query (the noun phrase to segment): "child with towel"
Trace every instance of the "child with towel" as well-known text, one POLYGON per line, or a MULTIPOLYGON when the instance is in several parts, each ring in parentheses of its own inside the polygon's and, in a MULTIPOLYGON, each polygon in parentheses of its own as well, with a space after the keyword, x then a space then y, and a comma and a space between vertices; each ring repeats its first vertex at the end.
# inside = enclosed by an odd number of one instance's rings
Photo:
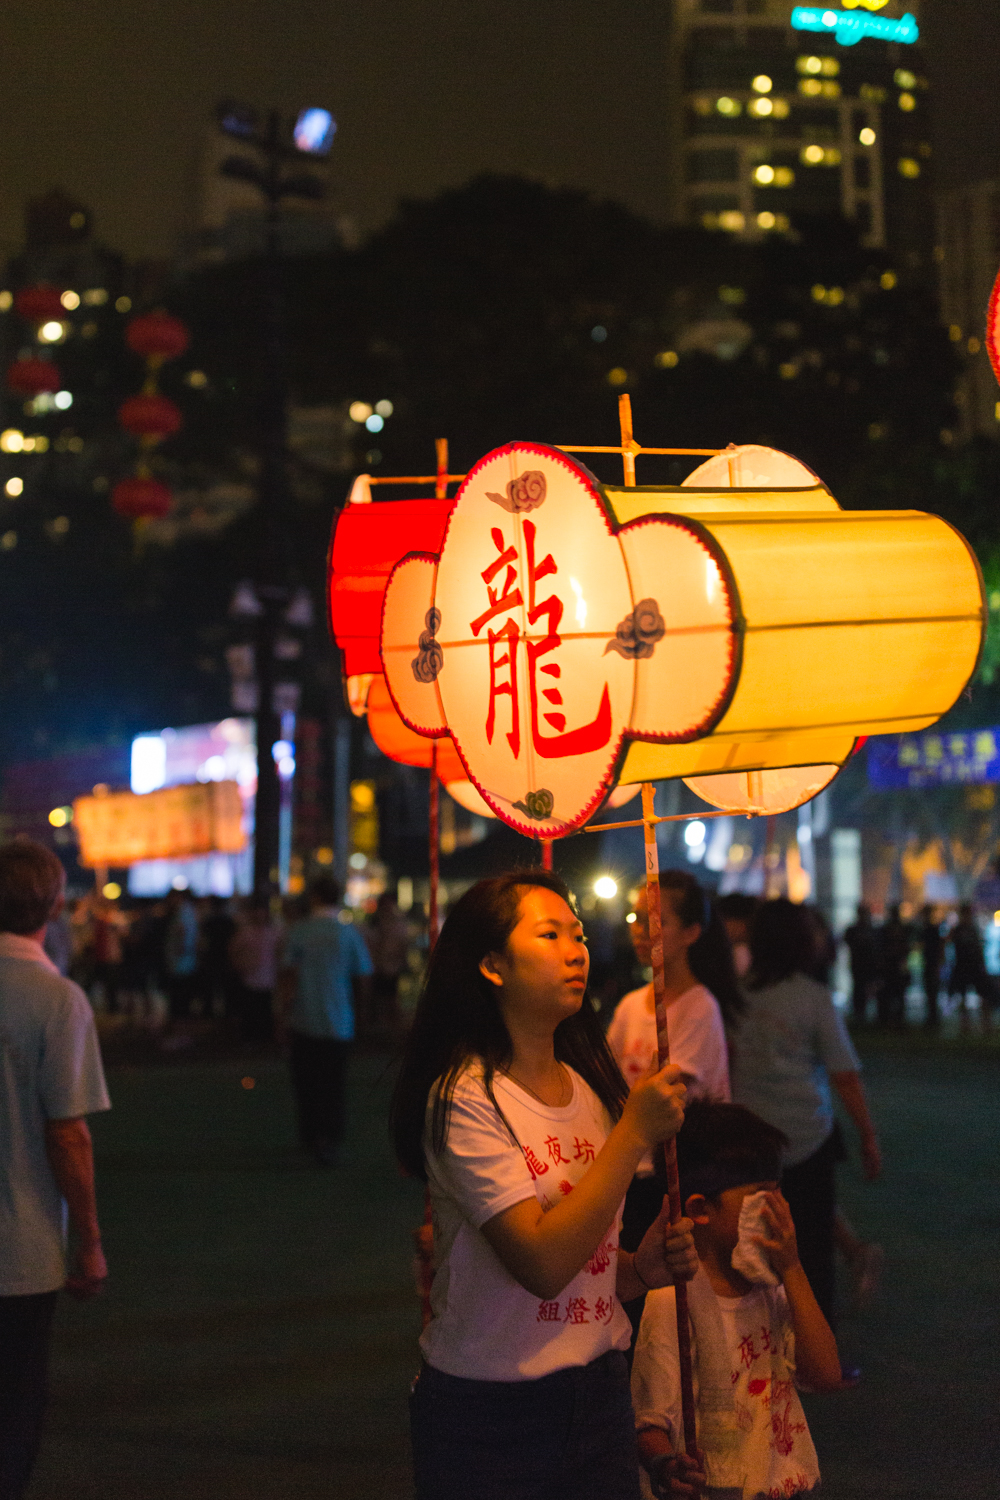
POLYGON ((677 1141, 683 1211, 693 1222, 700 1269, 689 1285, 699 1457, 694 1461, 684 1451, 674 1291, 669 1287, 648 1294, 635 1351, 632 1388, 640 1452, 651 1494, 662 1500, 692 1500, 702 1492, 713 1500, 761 1500, 807 1494, 819 1483, 818 1461, 795 1385, 816 1392, 843 1388, 836 1342, 799 1262, 792 1216, 778 1189, 784 1135, 739 1105, 693 1101, 677 1141))

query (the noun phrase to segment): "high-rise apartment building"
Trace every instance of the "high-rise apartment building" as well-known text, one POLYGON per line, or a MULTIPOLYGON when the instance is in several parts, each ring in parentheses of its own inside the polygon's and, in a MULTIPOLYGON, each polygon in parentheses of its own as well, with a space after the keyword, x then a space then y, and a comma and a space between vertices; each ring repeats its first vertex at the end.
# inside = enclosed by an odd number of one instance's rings
POLYGON ((843 11, 793 5, 790 0, 674 0, 671 45, 673 128, 672 219, 754 238, 792 230, 806 217, 839 214, 856 224, 864 244, 891 249, 912 269, 930 271, 934 229, 930 181, 931 152, 927 81, 923 66, 918 1, 881 0, 841 0, 843 11))

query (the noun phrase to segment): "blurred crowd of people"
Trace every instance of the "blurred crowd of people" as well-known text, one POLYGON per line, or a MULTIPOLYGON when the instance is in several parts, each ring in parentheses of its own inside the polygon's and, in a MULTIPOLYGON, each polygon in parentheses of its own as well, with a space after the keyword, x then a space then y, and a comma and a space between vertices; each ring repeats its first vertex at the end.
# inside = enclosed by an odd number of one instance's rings
MULTIPOLYGON (((277 1036, 276 988, 287 934, 310 914, 308 897, 287 897, 277 910, 264 897, 196 897, 187 890, 173 890, 163 899, 112 900, 95 891, 74 901, 48 926, 44 950, 60 972, 80 984, 98 1013, 119 1017, 161 1033, 164 1045, 183 1044, 194 1021, 207 1020, 224 1024, 234 1035, 251 1045, 267 1044, 277 1036)), ((421 933, 409 922, 392 895, 385 892, 358 929, 373 963, 372 984, 357 1006, 357 1032, 366 1039, 389 1041, 400 1028, 399 985, 421 933)))
POLYGON ((957 1011, 963 1029, 971 1025, 970 995, 978 995, 980 1022, 985 1031, 1000 1006, 1000 983, 986 968, 983 939, 972 904, 965 903, 949 916, 933 905, 925 905, 916 921, 907 920, 900 905, 890 905, 885 920, 876 926, 869 906, 860 904, 855 921, 843 934, 849 952, 852 984, 851 1004, 854 1021, 859 1025, 873 1023, 882 1029, 902 1029, 906 1023, 906 995, 914 979, 913 960, 916 955, 924 998, 924 1026, 931 1031, 941 1027, 943 997, 951 1007, 957 1011))

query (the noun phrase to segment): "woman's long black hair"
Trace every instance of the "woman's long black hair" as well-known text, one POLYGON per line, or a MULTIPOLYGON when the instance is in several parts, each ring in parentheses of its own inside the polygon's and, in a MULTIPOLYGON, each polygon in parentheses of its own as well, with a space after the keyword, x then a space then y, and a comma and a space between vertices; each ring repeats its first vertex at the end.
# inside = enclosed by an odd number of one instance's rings
POLYGON ((677 919, 685 926, 700 925, 702 930, 698 938, 688 951, 688 963, 694 977, 716 998, 727 1029, 732 1027, 745 1009, 745 1002, 740 990, 734 966, 730 941, 724 924, 709 896, 691 873, 678 869, 669 869, 661 872, 659 879, 661 891, 670 897, 677 919))
MULTIPOLYGON (((390 1107, 390 1132, 398 1159, 408 1174, 426 1180, 423 1140, 428 1100, 434 1087, 430 1145, 435 1154, 444 1148, 454 1088, 465 1065, 478 1060, 483 1065, 485 1089, 500 1117, 504 1119, 493 1092, 494 1073, 512 1060, 512 1043, 498 1005, 496 988, 480 972, 479 963, 490 953, 503 953, 519 917, 522 898, 529 887, 550 889, 572 906, 572 897, 565 883, 549 871, 533 868, 506 873, 477 882, 452 906, 431 957, 390 1107)), ((580 1010, 560 1023, 554 1034, 555 1058, 570 1065, 592 1088, 615 1120, 619 1119, 629 1090, 608 1048, 596 1013, 585 996, 580 1010)))
POLYGON ((750 929, 749 942, 752 966, 746 983, 749 990, 757 990, 780 982, 797 972, 810 976, 816 964, 815 929, 807 908, 782 897, 766 901, 757 910, 750 929))

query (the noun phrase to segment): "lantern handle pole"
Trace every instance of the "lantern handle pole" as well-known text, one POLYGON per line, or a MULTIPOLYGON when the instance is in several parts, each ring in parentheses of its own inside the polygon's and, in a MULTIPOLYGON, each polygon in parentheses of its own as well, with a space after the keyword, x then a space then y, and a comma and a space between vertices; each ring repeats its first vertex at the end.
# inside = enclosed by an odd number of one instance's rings
POLYGON ((368 484, 373 485, 401 484, 414 485, 432 484, 437 487, 441 482, 448 483, 458 483, 468 477, 464 474, 455 474, 436 472, 435 474, 420 476, 368 476, 368 484))
POLYGON ((449 444, 447 438, 437 438, 435 442, 437 465, 437 474, 435 494, 437 498, 447 498, 449 444))
POLYGON ((439 813, 440 785, 438 771, 438 746, 436 738, 431 745, 430 779, 429 786, 429 899, 428 903, 429 953, 433 951, 438 935, 439 859, 439 813))
POLYGON ((553 849, 554 839, 550 838, 541 838, 542 866, 543 870, 553 871, 553 849))
MULTIPOLYGON (((661 900, 656 832, 656 823, 666 820, 656 818, 654 811, 655 788, 652 782, 643 782, 642 787, 643 825, 644 829, 648 928, 650 940, 659 1067, 663 1068, 670 1061, 661 922, 661 900)), ((686 1452, 694 1458, 697 1452, 690 1323, 686 1282, 677 1282, 675 1290, 682 1412, 686 1452)), ((677 1223, 682 1216, 675 1137, 663 1143, 671 1223, 677 1223)))

